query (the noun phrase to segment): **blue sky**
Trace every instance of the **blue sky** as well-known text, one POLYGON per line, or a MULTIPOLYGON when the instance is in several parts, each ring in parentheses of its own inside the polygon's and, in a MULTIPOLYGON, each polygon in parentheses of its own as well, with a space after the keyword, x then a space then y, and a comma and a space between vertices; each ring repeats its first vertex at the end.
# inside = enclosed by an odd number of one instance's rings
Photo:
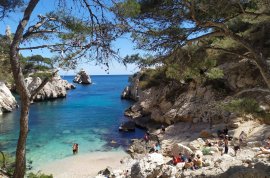
MULTIPOLYGON (((120 52, 120 56, 124 57, 124 56, 132 54, 139 53, 143 54, 144 52, 140 50, 136 50, 134 45, 128 35, 125 36, 120 38, 117 41, 113 42, 113 47, 117 48, 115 49, 120 49, 119 52, 120 52)), ((72 70, 66 71, 61 70, 60 73, 62 75, 72 75, 77 72, 82 68, 86 70, 90 75, 102 75, 107 74, 103 68, 102 66, 95 66, 95 62, 92 62, 88 63, 83 63, 79 64, 76 70, 72 70)), ((129 65, 126 67, 123 65, 115 61, 111 61, 110 65, 109 72, 111 75, 122 74, 132 74, 139 70, 135 65, 129 65)), ((16 28, 17 28, 18 22, 22 17, 22 12, 18 12, 16 13, 10 14, 10 16, 2 21, 0 21, 0 34, 5 34, 5 30, 7 25, 9 25, 11 29, 12 32, 15 32, 16 28)), ((30 23, 34 21, 36 18, 38 14, 44 14, 54 9, 55 7, 55 1, 47 0, 40 0, 39 4, 38 4, 33 13, 30 20, 30 23)), ((39 54, 45 57, 50 57, 53 55, 47 50, 33 50, 32 52, 30 51, 24 51, 21 53, 25 56, 29 56, 37 54, 39 54)))

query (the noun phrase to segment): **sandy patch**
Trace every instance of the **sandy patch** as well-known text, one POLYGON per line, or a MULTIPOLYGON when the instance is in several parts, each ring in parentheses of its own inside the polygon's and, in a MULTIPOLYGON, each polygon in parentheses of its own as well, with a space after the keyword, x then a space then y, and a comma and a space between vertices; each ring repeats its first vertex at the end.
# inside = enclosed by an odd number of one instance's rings
POLYGON ((39 167, 32 172, 36 172, 40 170, 43 173, 48 174, 52 174, 54 178, 85 178, 94 177, 100 170, 104 169, 109 166, 113 168, 114 169, 120 169, 124 167, 125 166, 120 163, 121 158, 122 159, 129 156, 124 152, 123 151, 119 151, 115 152, 99 152, 83 154, 80 154, 59 160, 57 160, 53 162, 39 167))

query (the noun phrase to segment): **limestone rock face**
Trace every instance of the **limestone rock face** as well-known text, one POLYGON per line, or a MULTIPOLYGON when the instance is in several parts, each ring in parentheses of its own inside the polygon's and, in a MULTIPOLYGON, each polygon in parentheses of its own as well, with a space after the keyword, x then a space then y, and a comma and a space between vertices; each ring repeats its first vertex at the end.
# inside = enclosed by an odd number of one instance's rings
POLYGON ((126 87, 123 91, 121 95, 121 99, 125 99, 137 101, 139 98, 139 96, 141 92, 141 90, 139 86, 139 79, 142 74, 142 72, 138 72, 133 75, 133 76, 129 78, 130 82, 129 86, 126 87))
POLYGON ((74 83, 85 84, 90 84, 92 83, 91 80, 90 76, 85 72, 87 71, 82 70, 81 71, 77 73, 73 81, 74 83))
POLYGON ((4 82, 0 82, 0 114, 2 114, 2 112, 11 112, 15 107, 16 109, 17 103, 14 96, 12 95, 10 91, 7 87, 4 82))
MULTIPOLYGON (((67 91, 67 90, 76 88, 74 86, 74 85, 68 83, 68 81, 64 80, 59 76, 55 76, 44 86, 34 98, 34 101, 41 101, 53 99, 66 97, 67 91)), ((30 91, 30 92, 36 89, 42 82, 42 80, 38 77, 32 78, 34 77, 29 77, 25 79, 26 86, 30 91)))
POLYGON ((243 90, 248 90, 257 87, 265 88, 265 85, 258 69, 254 65, 247 61, 227 63, 218 66, 227 74, 223 77, 225 78, 206 81, 202 84, 197 84, 193 81, 180 84, 171 83, 167 84, 160 83, 159 85, 144 89, 140 87, 140 82, 146 82, 144 81, 140 81, 143 71, 136 74, 130 79, 131 83, 122 93, 122 98, 126 98, 138 101, 125 112, 126 116, 130 117, 139 125, 148 125, 144 123, 154 121, 156 122, 170 125, 177 122, 193 122, 193 124, 208 123, 211 125, 228 122, 236 117, 232 113, 224 111, 218 106, 218 101, 226 101, 231 99, 236 94, 240 93, 241 97, 245 97, 247 95, 256 99, 259 103, 262 109, 266 111, 270 109, 270 97, 269 92, 262 92, 259 94, 253 91, 249 92, 246 91, 242 93, 243 90))
POLYGON ((161 173, 162 169, 161 169, 164 163, 163 157, 161 154, 155 153, 151 153, 153 154, 150 154, 146 157, 145 157, 138 162, 132 165, 131 170, 131 178, 136 178, 140 177, 149 178, 156 178, 161 173))

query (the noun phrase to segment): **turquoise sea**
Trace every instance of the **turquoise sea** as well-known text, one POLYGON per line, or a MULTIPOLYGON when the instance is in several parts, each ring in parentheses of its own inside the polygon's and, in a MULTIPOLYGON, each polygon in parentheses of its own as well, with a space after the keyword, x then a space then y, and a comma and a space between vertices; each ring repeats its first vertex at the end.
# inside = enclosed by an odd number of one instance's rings
MULTIPOLYGON (((72 147, 73 143, 79 143, 79 154, 100 151, 109 151, 113 149, 123 149, 129 142, 131 138, 138 138, 143 136, 143 130, 137 129, 135 132, 125 133, 118 132, 118 127, 120 123, 127 120, 123 114, 125 109, 129 107, 132 103, 128 101, 120 99, 121 92, 128 83, 128 75, 108 75, 104 76, 91 76, 93 85, 83 85, 75 84, 77 89, 68 91, 67 98, 43 102, 35 103, 31 105, 29 124, 30 131, 28 136, 27 147, 27 161, 32 163, 33 168, 50 162, 57 159, 61 159, 72 155, 72 147), (109 144, 111 140, 115 140, 118 144, 114 145, 109 144)), ((19 130, 19 120, 20 108, 12 112, 0 115, 0 150, 15 155, 16 146, 19 130)), ((64 76, 63 79, 72 82, 73 76, 64 76)))

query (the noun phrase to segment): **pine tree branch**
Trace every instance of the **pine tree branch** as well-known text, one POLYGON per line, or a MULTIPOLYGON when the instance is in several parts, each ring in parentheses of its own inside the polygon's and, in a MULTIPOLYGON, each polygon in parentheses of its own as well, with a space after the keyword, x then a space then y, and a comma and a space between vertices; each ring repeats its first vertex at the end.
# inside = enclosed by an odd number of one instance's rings
POLYGON ((232 54, 237 56, 240 57, 247 59, 253 60, 255 59, 251 58, 248 56, 241 54, 238 53, 227 49, 216 47, 206 47, 206 49, 217 50, 222 51, 226 53, 232 54))
POLYGON ((47 48, 59 46, 63 46, 67 44, 56 44, 48 45, 50 44, 46 45, 47 44, 43 45, 30 47, 27 47, 23 48, 25 47, 19 48, 17 49, 20 50, 31 50, 36 49, 47 48))
MULTIPOLYGON (((57 19, 53 18, 48 18, 44 16, 39 15, 40 21, 38 22, 34 25, 30 26, 26 32, 23 36, 23 40, 27 39, 27 38, 33 34, 35 34, 35 30, 37 30, 42 26, 49 21, 54 21, 57 19)), ((48 31, 46 30, 41 30, 44 31, 48 31)), ((50 30, 52 31, 55 29, 50 30)))

